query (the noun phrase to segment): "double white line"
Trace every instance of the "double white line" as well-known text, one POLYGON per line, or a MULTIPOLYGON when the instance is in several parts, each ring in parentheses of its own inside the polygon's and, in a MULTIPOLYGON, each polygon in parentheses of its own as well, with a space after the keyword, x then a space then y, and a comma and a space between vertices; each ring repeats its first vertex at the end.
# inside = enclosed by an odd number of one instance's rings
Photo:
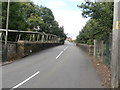
POLYGON ((66 47, 63 51, 62 50, 56 58, 57 60, 61 55, 68 47, 66 47))

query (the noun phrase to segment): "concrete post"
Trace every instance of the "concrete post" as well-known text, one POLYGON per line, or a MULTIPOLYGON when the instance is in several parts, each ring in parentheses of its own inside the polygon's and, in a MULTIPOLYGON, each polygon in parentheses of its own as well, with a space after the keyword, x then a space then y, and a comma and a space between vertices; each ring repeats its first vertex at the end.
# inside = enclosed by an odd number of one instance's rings
POLYGON ((96 56, 96 40, 94 40, 94 56, 96 56))
POLYGON ((39 41, 40 35, 38 33, 37 37, 37 41, 39 41))
POLYGON ((104 43, 102 39, 101 44, 101 49, 100 47, 101 51, 101 60, 103 63, 104 57, 104 43))
POLYGON ((34 33, 32 39, 33 37, 33 41, 35 41, 35 35, 34 33))
POLYGON ((18 42, 20 40, 21 36, 21 34, 19 34, 18 38, 18 42))
POLYGON ((111 68, 112 75, 111 82, 111 87, 114 88, 118 88, 120 84, 120 1, 118 2, 114 2, 114 17, 113 32, 113 36, 112 49, 112 53, 111 68))
POLYGON ((44 42, 44 35, 42 35, 41 43, 42 42, 44 42))

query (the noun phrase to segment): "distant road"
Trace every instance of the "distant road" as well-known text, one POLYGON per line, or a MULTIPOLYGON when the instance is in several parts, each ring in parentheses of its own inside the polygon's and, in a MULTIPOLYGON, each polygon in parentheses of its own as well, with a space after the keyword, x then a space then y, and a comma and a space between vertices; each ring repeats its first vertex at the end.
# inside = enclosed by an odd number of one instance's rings
POLYGON ((84 53, 81 49, 77 47, 74 44, 67 42, 66 41, 65 45, 58 46, 41 51, 35 54, 22 59, 14 62, 14 63, 7 65, 3 66, 2 70, 3 72, 2 77, 3 75, 3 83, 2 81, 3 88, 102 88, 100 79, 99 78, 92 64, 90 59, 87 54, 84 53))

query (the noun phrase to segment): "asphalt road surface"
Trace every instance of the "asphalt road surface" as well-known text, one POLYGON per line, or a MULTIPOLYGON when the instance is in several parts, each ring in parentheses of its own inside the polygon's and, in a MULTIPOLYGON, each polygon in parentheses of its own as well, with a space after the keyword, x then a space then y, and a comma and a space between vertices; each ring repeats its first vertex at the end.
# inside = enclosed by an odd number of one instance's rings
POLYGON ((89 56, 78 47, 71 43, 68 42, 64 45, 58 46, 44 50, 35 54, 16 61, 11 64, 6 65, 2 67, 2 87, 5 88, 12 88, 11 90, 15 88, 102 88, 101 83, 101 81, 93 66, 89 57, 89 56))

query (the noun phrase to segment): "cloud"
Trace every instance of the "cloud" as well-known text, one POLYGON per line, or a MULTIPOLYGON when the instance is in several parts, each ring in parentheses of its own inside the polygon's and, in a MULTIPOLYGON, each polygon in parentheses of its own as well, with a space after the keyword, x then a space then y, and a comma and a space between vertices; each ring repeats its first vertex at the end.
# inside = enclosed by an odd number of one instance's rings
POLYGON ((60 26, 64 26, 64 29, 65 33, 68 33, 68 36, 74 38, 79 34, 79 30, 80 32, 81 30, 88 20, 88 19, 83 18, 81 14, 82 13, 78 7, 77 6, 77 5, 82 3, 83 2, 85 1, 83 0, 38 0, 34 0, 34 2, 36 1, 37 5, 38 3, 38 2, 44 6, 45 6, 51 9, 53 13, 56 20, 56 22, 57 20, 60 26))
MULTIPOLYGON (((77 6, 77 2, 78 4, 81 3, 81 0, 57 0, 57 1, 52 0, 48 2, 47 6, 52 10, 55 17, 56 21, 58 21, 60 26, 64 26, 64 29, 65 33, 68 33, 68 36, 75 38, 79 33, 88 20, 88 19, 83 18, 81 14, 82 13, 78 7, 77 6)), ((82 0, 83 1, 85 0, 82 0)))
POLYGON ((79 33, 79 32, 83 27, 86 23, 87 20, 88 22, 88 19, 83 18, 81 15, 82 12, 78 11, 76 11, 68 10, 70 11, 66 10, 57 10, 53 11, 55 13, 53 13, 56 19, 62 27, 63 26, 64 26, 65 32, 66 33, 68 33, 68 36, 75 38, 79 33))

